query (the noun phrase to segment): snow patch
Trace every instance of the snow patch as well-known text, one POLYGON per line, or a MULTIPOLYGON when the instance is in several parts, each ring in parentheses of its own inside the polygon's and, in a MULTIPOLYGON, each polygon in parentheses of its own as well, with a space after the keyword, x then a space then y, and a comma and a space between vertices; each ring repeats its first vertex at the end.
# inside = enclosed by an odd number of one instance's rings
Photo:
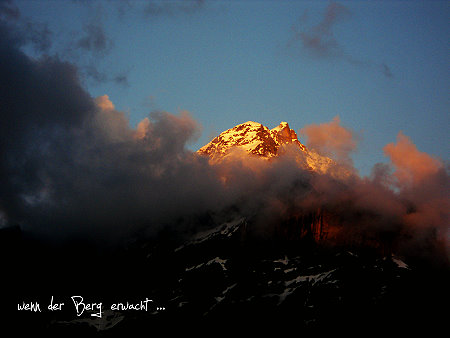
POLYGON ((404 262, 400 259, 395 257, 392 257, 392 261, 400 268, 409 269, 409 266, 404 262))
POLYGON ((230 222, 224 223, 218 226, 208 230, 197 233, 191 240, 186 243, 175 249, 175 253, 176 252, 182 249, 187 246, 201 243, 219 235, 225 235, 230 238, 233 234, 233 233, 237 231, 245 219, 246 218, 242 217, 230 222))
POLYGON ((285 255, 284 259, 280 259, 272 261, 275 263, 280 263, 284 265, 287 265, 289 261, 287 256, 285 255))
POLYGON ((216 263, 220 264, 223 270, 225 271, 227 270, 225 264, 227 262, 226 258, 225 260, 218 257, 215 257, 215 258, 207 262, 206 265, 208 266, 214 263, 216 263))
POLYGON ((314 275, 299 276, 296 278, 292 280, 284 282, 287 287, 293 283, 308 282, 312 282, 313 287, 316 283, 321 282, 329 277, 333 272, 337 270, 338 269, 334 269, 332 270, 314 275))
MULTIPOLYGON (((279 305, 291 294, 298 288, 301 286, 299 285, 289 287, 293 284, 298 284, 302 282, 311 282, 311 286, 316 286, 314 285, 318 283, 324 281, 329 278, 332 273, 338 269, 334 269, 329 271, 321 273, 314 275, 299 276, 294 279, 285 282, 286 289, 279 295, 279 305)), ((330 280, 326 282, 333 284, 337 282, 337 280, 330 280)))

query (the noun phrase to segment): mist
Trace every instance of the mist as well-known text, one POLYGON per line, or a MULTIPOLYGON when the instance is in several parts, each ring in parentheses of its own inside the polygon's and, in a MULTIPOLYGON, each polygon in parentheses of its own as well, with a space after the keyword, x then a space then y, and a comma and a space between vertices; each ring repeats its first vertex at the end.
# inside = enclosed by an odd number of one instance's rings
POLYGON ((335 164, 325 173, 312 172, 301 165, 303 153, 290 148, 273 162, 236 153, 222 162, 211 163, 208 158, 186 149, 201 133, 201 127, 189 112, 183 111, 176 115, 162 111, 152 112, 133 129, 125 113, 117 110, 108 96, 92 97, 83 86, 77 67, 54 56, 29 57, 21 49, 29 40, 23 31, 16 31, 5 22, 0 22, 0 117, 2 122, 0 126, 0 224, 4 227, 19 225, 23 232, 51 241, 59 242, 75 238, 84 238, 100 243, 116 243, 140 234, 151 237, 166 229, 181 234, 195 231, 196 224, 188 221, 206 214, 220 218, 224 211, 232 208, 241 215, 255 217, 262 232, 271 231, 267 227, 286 219, 293 210, 298 214, 308 214, 320 209, 330 213, 338 230, 335 240, 349 242, 367 238, 389 237, 404 254, 428 256, 449 254, 448 212, 450 208, 448 168, 439 160, 419 151, 408 137, 400 133, 396 144, 389 144, 383 149, 392 163, 376 165, 370 178, 356 175, 350 156, 357 146, 355 133, 341 125, 338 118, 328 123, 306 126, 301 130, 310 140, 310 146, 325 155, 335 157, 335 164), (344 167, 350 174, 339 177, 334 174, 344 167))

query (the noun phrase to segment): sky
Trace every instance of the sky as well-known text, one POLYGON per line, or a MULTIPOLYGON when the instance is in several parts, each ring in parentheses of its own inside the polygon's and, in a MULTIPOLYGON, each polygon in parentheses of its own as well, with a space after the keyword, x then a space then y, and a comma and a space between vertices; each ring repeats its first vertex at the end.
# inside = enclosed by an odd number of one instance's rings
MULTIPOLYGON (((340 124, 353 131, 357 144, 351 155, 355 166, 361 175, 369 175, 375 163, 388 161, 382 148, 396 140, 399 132, 409 137, 419 150, 448 162, 450 151, 448 129, 450 124, 449 109, 450 67, 448 53, 450 5, 448 1, 221 1, 185 1, 181 2, 141 1, 17 1, 3 2, 11 16, 16 15, 24 28, 36 33, 33 40, 22 47, 25 53, 34 58, 50 55, 76 65, 84 87, 92 97, 107 95, 117 110, 125 112, 133 128, 153 111, 166 111, 177 115, 186 110, 203 127, 197 138, 186 145, 192 150, 197 150, 221 132, 238 124, 251 120, 272 128, 286 120, 296 132, 309 125, 327 123, 338 117, 340 124)), ((300 133, 300 142, 307 143, 306 135, 300 133)))
POLYGON ((450 258, 450 185, 448 127, 448 60, 446 56, 449 2, 379 2, 195 1, 191 2, 77 1, 0 1, 0 228, 19 226, 23 234, 54 243, 85 241, 107 246, 166 233, 181 237, 240 216, 252 219, 256 230, 266 235, 293 214, 314 215, 319 209, 332 213, 343 241, 366 237, 392 238, 403 255, 450 258), (271 128, 286 120, 311 152, 290 147, 273 161, 240 155, 239 148, 217 162, 193 152, 219 133, 251 119, 271 128), (315 158, 323 170, 309 170, 308 159, 315 158), (315 152, 336 160, 322 162, 315 152))
POLYGON ((245 219, 250 231, 267 238, 285 231, 279 227, 317 218, 320 213, 330 215, 330 243, 368 246, 386 243, 400 257, 448 268, 450 259, 449 73, 448 53, 450 1, 375 1, 163 1, 44 1, 0 0, 0 236, 6 244, 6 260, 21 269, 19 274, 12 273, 11 285, 36 266, 59 271, 64 262, 73 278, 71 260, 84 269, 88 265, 98 272, 98 261, 89 253, 128 252, 121 250, 179 240, 237 219, 245 219), (307 153, 287 144, 281 155, 270 161, 254 156, 242 156, 238 148, 217 162, 193 152, 223 131, 250 120, 272 128, 285 120, 308 148, 336 160, 325 161, 313 151, 307 153), (324 170, 311 170, 307 159, 313 159, 324 170), (10 241, 19 231, 21 240, 10 241))

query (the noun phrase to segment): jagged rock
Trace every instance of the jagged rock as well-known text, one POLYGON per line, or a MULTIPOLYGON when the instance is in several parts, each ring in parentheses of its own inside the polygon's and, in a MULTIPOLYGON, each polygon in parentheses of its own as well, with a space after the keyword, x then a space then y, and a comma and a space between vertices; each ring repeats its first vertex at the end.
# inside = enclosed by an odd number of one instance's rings
POLYGON ((219 162, 234 154, 232 150, 240 150, 242 153, 257 156, 262 159, 273 160, 286 152, 288 148, 296 155, 296 160, 299 167, 321 173, 326 173, 333 169, 332 175, 345 176, 350 175, 347 169, 336 167, 336 163, 331 159, 305 147, 298 139, 296 132, 290 128, 288 122, 282 122, 276 127, 271 129, 259 123, 251 121, 247 121, 223 132, 197 151, 199 154, 209 156, 213 162, 219 162))

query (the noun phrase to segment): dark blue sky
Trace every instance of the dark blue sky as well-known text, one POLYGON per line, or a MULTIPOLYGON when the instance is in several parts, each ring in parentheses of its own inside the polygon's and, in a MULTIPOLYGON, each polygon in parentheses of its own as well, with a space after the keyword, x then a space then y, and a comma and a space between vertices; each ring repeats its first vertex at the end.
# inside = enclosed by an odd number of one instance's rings
POLYGON ((259 122, 271 128, 286 120, 297 132, 306 125, 325 123, 339 115, 341 125, 354 130, 359 145, 353 157, 356 168, 366 176, 376 162, 388 162, 382 151, 385 145, 395 141, 399 131, 411 138, 418 149, 448 161, 450 152, 448 135, 450 74, 449 55, 449 25, 450 3, 446 1, 342 1, 337 3, 321 1, 200 1, 189 2, 97 1, 15 1, 23 21, 31 23, 40 43, 24 48, 28 54, 35 57, 50 54, 75 64, 83 77, 83 84, 94 98, 106 94, 118 110, 126 111, 133 127, 152 111, 159 110, 176 113, 186 109, 204 128, 198 140, 189 147, 195 150, 209 141, 212 136, 237 124, 250 120, 259 122))

